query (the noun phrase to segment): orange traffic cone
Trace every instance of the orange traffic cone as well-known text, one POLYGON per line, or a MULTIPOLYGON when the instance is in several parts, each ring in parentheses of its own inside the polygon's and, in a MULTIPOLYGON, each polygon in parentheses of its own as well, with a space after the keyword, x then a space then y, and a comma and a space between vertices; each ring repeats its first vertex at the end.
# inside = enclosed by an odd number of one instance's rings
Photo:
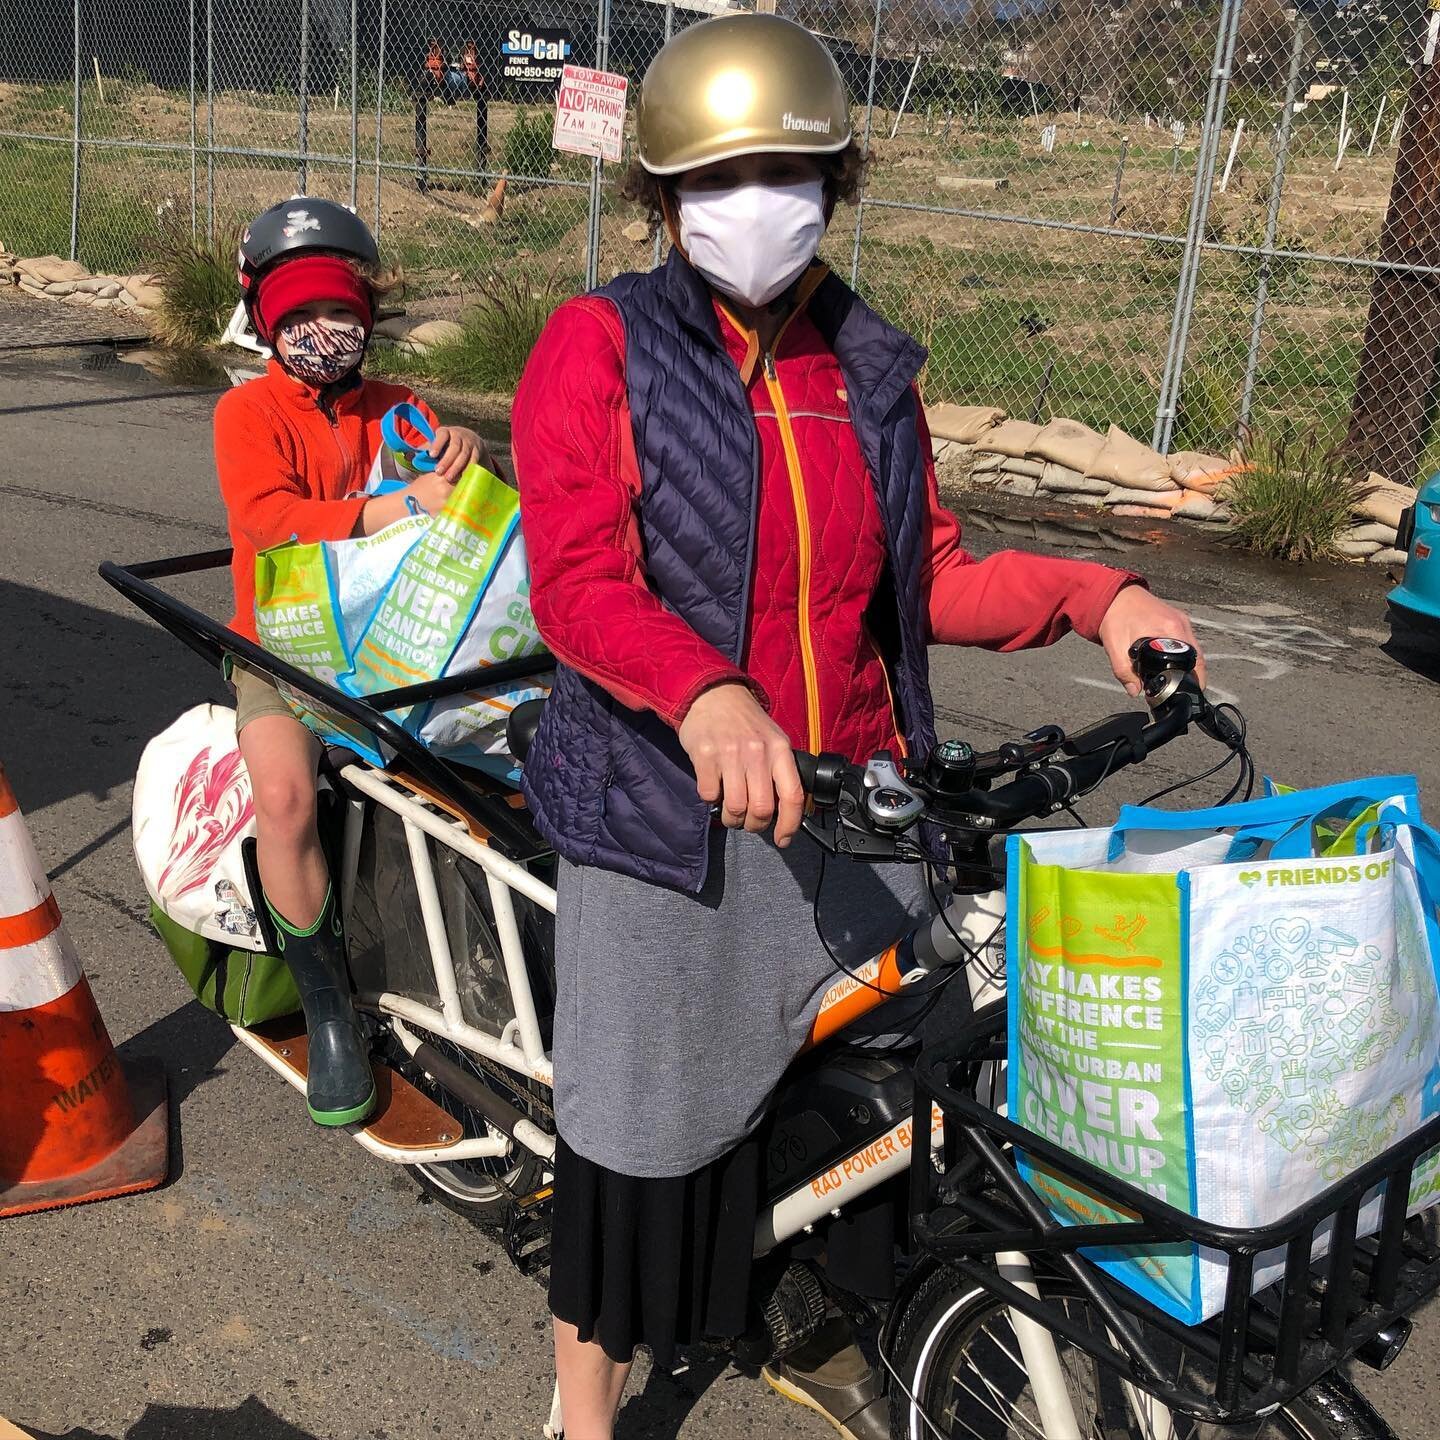
POLYGON ((156 1188, 168 1173, 168 1097, 163 1069, 155 1063, 123 1064, 116 1056, 8 781, 0 766, 0 1216, 25 1213, 156 1188))

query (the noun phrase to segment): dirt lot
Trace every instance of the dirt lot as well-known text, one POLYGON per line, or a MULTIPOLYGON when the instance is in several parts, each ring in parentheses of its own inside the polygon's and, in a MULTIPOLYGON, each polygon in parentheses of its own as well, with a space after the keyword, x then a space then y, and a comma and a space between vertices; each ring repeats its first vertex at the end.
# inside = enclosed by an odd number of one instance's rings
MULTIPOLYGON (((1068 414, 1101 427, 1113 421, 1147 438, 1165 356, 1200 133, 1193 123, 1177 145, 1169 128, 1140 117, 1121 122, 1085 115, 979 118, 909 115, 894 140, 885 113, 876 114, 874 160, 862 221, 859 287, 932 349, 924 384, 930 397, 996 402, 1019 414, 1068 414), (1041 146, 1046 122, 1057 130, 1053 154, 1041 146)), ((548 110, 490 105, 488 174, 475 174, 475 107, 433 103, 427 124, 432 188, 421 194, 414 172, 383 169, 377 211, 384 250, 407 270, 411 295, 430 312, 462 314, 487 276, 523 272, 567 289, 582 282, 586 239, 586 163, 548 150, 548 110), (485 196, 499 173, 511 174, 502 222, 484 223, 485 196)), ((190 114, 186 96, 107 78, 105 105, 87 93, 84 133, 99 142, 82 153, 81 254, 97 268, 124 268, 144 255, 157 206, 191 207, 190 114), (105 141, 141 139, 176 149, 109 148, 105 141)), ((1369 295, 1370 272, 1341 264, 1279 257, 1269 264, 1270 295, 1253 390, 1252 425, 1335 429, 1348 411, 1369 295)), ((1333 119, 1318 105, 1296 120, 1276 239, 1280 248, 1356 259, 1375 255, 1395 159, 1385 131, 1367 160, 1365 127, 1336 172, 1333 119)), ((1176 447, 1227 444, 1236 436, 1261 259, 1252 252, 1209 249, 1202 266, 1176 447)), ((67 88, 0 86, 0 128, 56 136, 54 145, 0 139, 0 242, 36 253, 68 244, 71 121, 67 88)), ((209 170, 201 157, 193 181, 201 230, 211 206, 220 231, 298 185, 296 162, 283 156, 218 154, 209 170)), ((1262 243, 1274 161, 1268 126, 1257 124, 1244 136, 1227 190, 1213 194, 1207 240, 1242 248, 1262 243)), ((227 91, 214 104, 214 144, 221 149, 292 151, 299 135, 295 97, 227 91)), ((311 153, 306 188, 347 200, 351 192, 349 108, 334 95, 312 97, 307 120, 311 153)), ((403 94, 388 92, 379 127, 380 157, 389 166, 415 165, 414 111, 403 94)), ((608 195, 600 262, 602 275, 649 264, 650 247, 620 234, 634 216, 608 195)), ((362 214, 376 218, 374 92, 360 95, 354 190, 362 214)), ((856 219, 845 210, 834 222, 825 254, 849 275, 856 219)), ((201 105, 196 124, 203 147, 210 119, 201 105)))

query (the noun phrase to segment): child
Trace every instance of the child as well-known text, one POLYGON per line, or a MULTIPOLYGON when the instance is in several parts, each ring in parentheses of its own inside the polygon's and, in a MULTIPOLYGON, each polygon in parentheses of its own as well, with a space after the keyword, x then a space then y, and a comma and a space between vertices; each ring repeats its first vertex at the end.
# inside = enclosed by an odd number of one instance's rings
MULTIPOLYGON (((494 464, 472 430, 437 425, 433 414, 404 387, 363 379, 360 370, 373 327, 379 259, 374 237, 356 214, 327 200, 299 197, 265 210, 246 230, 239 251, 239 279, 255 331, 275 351, 265 376, 229 391, 214 414, 216 462, 232 543, 236 613, 231 628, 254 641, 254 573, 256 552, 292 539, 313 542, 373 533, 410 513, 410 500, 428 512, 438 510, 469 463, 494 464), (433 472, 382 498, 366 498, 361 492, 381 442, 380 419, 401 401, 417 404, 437 431, 429 450, 440 462, 433 472)), ((319 1125, 338 1126, 363 1119, 374 1106, 374 1088, 367 1051, 350 1002, 341 924, 317 830, 315 779, 320 747, 267 676, 235 664, 229 677, 236 693, 239 745, 251 778, 256 814, 258 867, 282 953, 301 993, 309 1040, 307 1098, 310 1115, 319 1125)))

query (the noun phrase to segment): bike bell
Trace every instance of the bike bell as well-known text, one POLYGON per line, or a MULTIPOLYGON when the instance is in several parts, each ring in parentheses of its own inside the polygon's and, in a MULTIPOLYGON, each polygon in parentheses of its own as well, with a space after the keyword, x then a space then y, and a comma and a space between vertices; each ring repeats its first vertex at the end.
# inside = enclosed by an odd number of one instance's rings
POLYGON ((1160 637, 1146 637, 1133 642, 1128 653, 1140 680, 1146 701, 1153 708, 1163 704, 1175 694, 1187 676, 1195 671, 1198 661, 1198 653, 1192 645, 1172 638, 1160 637))

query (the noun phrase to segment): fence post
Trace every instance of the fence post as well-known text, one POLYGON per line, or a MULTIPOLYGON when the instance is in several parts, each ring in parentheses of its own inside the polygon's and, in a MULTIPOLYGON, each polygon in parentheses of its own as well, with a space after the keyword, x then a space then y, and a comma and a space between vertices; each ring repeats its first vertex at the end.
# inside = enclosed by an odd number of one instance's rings
MULTIPOLYGON (((663 226, 656 229, 652 249, 652 269, 659 268, 662 259, 663 237, 663 226)), ((673 37, 674 4, 672 0, 666 0, 664 37, 666 44, 673 37)))
POLYGON ((354 211, 358 203, 358 0, 351 0, 350 13, 350 164, 350 206, 354 211))
POLYGON ((1168 453, 1177 416, 1188 334, 1193 312, 1197 274, 1201 258, 1236 40, 1243 0, 1223 0, 1202 128, 1188 224, 1151 446, 1163 454, 1168 453))
POLYGON ((1278 221, 1287 166, 1288 150, 1305 40, 1305 19, 1297 12, 1284 107, 1279 127, 1263 243, 1264 253, 1260 264, 1238 423, 1241 432, 1249 424, 1260 354, 1271 272, 1271 254, 1278 230, 1278 221))
POLYGON ((78 260, 78 227, 80 184, 82 109, 81 44, 81 13, 80 0, 73 0, 73 95, 72 182, 69 257, 72 261, 78 260))
MULTIPOLYGON (((600 246, 603 161, 598 155, 592 158, 589 198, 588 235, 586 267, 586 290, 597 288, 599 280, 599 250, 600 246)), ((597 16, 596 57, 595 69, 607 70, 610 32, 610 0, 600 0, 597 16)))
MULTIPOLYGON (((868 159, 873 123, 879 43, 883 14, 884 0, 875 0, 875 7, 872 34, 862 146, 862 155, 868 159)), ((865 198, 863 191, 856 205, 856 219, 854 232, 850 283, 852 289, 858 289, 858 283, 865 198)))
POLYGON ((300 156, 297 174, 297 189, 300 194, 306 194, 308 187, 308 162, 309 46, 309 0, 301 0, 298 72, 298 141, 297 148, 300 156))
POLYGON ((198 198, 197 149, 198 135, 195 44, 196 40, 195 11, 195 0, 189 0, 188 10, 189 38, 189 85, 191 226, 192 242, 198 237, 198 198))
POLYGON ((381 205, 383 98, 386 45, 387 15, 387 0, 379 0, 379 23, 375 139, 375 179, 373 229, 378 243, 381 232, 381 205))
POLYGON ((213 0, 206 0, 206 44, 207 50, 206 67, 207 103, 207 220, 206 235, 208 243, 213 243, 214 237, 215 207, 214 180, 214 65, 213 42, 213 0))

